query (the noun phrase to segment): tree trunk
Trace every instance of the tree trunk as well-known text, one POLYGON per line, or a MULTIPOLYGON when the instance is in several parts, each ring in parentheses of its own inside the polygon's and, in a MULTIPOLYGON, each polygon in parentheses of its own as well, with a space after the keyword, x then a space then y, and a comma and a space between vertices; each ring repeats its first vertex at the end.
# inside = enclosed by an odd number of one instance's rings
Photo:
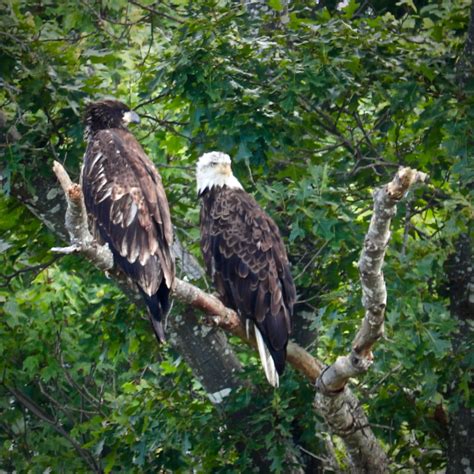
POLYGON ((471 82, 474 78, 474 11, 474 1, 471 6, 470 18, 467 36, 463 53, 456 67, 456 72, 458 83, 462 89, 470 80, 471 82))
MULTIPOLYGON (((458 322, 458 331, 452 341, 455 354, 462 356, 467 354, 472 343, 472 325, 474 317, 474 272, 472 248, 472 241, 469 234, 462 234, 458 241, 456 250, 447 261, 446 267, 449 283, 450 311, 452 315, 458 322)), ((447 454, 448 462, 446 474, 470 473, 474 471, 474 426, 472 418, 472 412, 465 398, 460 398, 458 406, 450 416, 448 427, 449 434, 447 454)), ((459 389, 459 380, 455 380, 452 390, 459 389)), ((468 361, 464 361, 464 370, 469 371, 468 361)), ((474 386, 471 382, 470 391, 474 390, 474 386)))

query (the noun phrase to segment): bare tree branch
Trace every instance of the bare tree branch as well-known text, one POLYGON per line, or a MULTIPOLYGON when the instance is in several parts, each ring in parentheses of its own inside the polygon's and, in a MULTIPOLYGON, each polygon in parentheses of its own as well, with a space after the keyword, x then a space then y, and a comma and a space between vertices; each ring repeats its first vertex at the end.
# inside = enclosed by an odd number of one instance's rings
POLYGON ((99 245, 95 240, 89 230, 87 219, 87 214, 83 200, 80 185, 72 182, 64 168, 59 162, 54 161, 53 169, 63 189, 67 190, 68 206, 66 212, 66 227, 69 232, 72 246, 63 249, 53 248, 53 251, 64 253, 71 253, 75 251, 79 251, 85 254, 89 258, 93 258, 95 264, 102 270, 108 270, 113 267, 113 256, 108 245, 99 245))
POLYGON ((145 5, 142 4, 137 1, 133 0, 130 0, 130 3, 153 14, 153 15, 160 16, 169 20, 176 22, 180 24, 184 24, 185 22, 184 20, 167 14, 159 11, 149 6, 145 5))
POLYGON ((0 285, 0 288, 7 287, 14 278, 20 275, 25 273, 34 272, 34 277, 40 273, 47 268, 55 263, 62 255, 56 255, 49 261, 45 263, 35 265, 26 267, 6 275, 0 273, 0 278, 4 280, 0 285))
MULTIPOLYGON (((257 347, 256 342, 254 338, 247 338, 245 328, 236 312, 228 308, 217 298, 204 292, 195 286, 182 280, 177 279, 175 283, 174 294, 177 299, 198 309, 209 315, 206 322, 216 325, 238 337, 255 348, 257 347)), ((287 361, 297 370, 303 374, 313 383, 321 372, 323 365, 300 346, 290 341, 287 348, 287 361)))
POLYGON ((413 183, 426 181, 427 176, 410 168, 400 168, 392 182, 374 191, 374 211, 359 262, 359 268, 363 294, 362 302, 366 312, 360 328, 353 342, 352 350, 349 355, 338 357, 335 363, 325 369, 317 379, 315 405, 322 414, 333 432, 337 434, 343 439, 351 458, 351 472, 360 473, 388 473, 388 459, 369 426, 366 415, 347 386, 349 378, 365 372, 373 362, 372 347, 383 334, 384 317, 387 298, 387 294, 382 269, 385 253, 390 237, 390 222, 396 211, 396 205, 408 190, 413 183))
POLYGON ((387 294, 382 269, 385 253, 390 237, 389 227, 396 210, 396 205, 413 183, 426 181, 427 175, 410 168, 400 168, 395 177, 390 183, 374 191, 374 211, 365 240, 363 249, 359 262, 359 268, 362 287, 362 302, 366 312, 360 328, 352 344, 352 352, 348 355, 338 357, 334 364, 325 370, 317 382, 319 390, 324 394, 337 393, 345 386, 349 378, 364 372, 369 368, 373 361, 372 348, 376 341, 383 336, 384 326, 384 317, 387 298, 387 294))

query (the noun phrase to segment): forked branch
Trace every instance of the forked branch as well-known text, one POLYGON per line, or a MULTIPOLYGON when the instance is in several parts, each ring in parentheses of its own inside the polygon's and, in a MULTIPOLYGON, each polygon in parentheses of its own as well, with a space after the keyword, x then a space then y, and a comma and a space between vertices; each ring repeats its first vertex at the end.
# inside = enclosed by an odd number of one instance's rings
POLYGON ((396 211, 396 205, 414 183, 426 181, 426 175, 409 168, 400 168, 392 182, 374 191, 374 210, 359 262, 359 267, 362 290, 362 301, 365 311, 365 316, 352 345, 352 352, 348 355, 338 357, 334 363, 323 371, 316 381, 317 390, 315 400, 316 409, 323 415, 332 432, 338 434, 343 440, 351 459, 351 472, 379 474, 388 472, 388 458, 375 437, 365 414, 358 401, 350 391, 347 384, 350 377, 358 376, 369 368, 373 361, 372 348, 376 341, 383 336, 384 328, 384 317, 387 299, 387 294, 382 269, 385 253, 390 237, 390 222, 396 211))

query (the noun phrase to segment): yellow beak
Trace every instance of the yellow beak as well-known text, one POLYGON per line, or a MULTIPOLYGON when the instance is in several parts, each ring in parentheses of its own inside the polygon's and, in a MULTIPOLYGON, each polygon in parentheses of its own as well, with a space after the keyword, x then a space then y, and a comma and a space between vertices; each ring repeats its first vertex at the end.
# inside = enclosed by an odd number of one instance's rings
POLYGON ((218 167, 218 172, 226 176, 229 176, 233 173, 232 172, 230 164, 219 164, 218 167))

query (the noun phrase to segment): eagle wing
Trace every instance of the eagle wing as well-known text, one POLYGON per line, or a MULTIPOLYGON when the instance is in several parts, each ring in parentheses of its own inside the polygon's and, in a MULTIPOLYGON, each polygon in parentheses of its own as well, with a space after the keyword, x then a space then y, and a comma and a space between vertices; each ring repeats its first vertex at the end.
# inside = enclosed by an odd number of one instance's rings
POLYGON ((203 198, 209 201, 203 203, 201 214, 201 246, 208 272, 212 275, 219 294, 223 297, 225 303, 238 311, 240 315, 253 321, 259 329, 273 357, 275 352, 283 352, 283 360, 279 357, 274 357, 277 370, 281 373, 284 365, 285 351, 291 327, 291 318, 296 297, 296 291, 290 271, 287 255, 276 224, 260 207, 253 198, 242 190, 222 188, 217 198, 212 197, 213 191, 203 198))
POLYGON ((87 148, 82 173, 82 186, 86 207, 92 222, 92 227, 101 239, 109 244, 114 255, 122 269, 135 281, 146 294, 151 295, 156 293, 164 276, 168 288, 170 288, 174 277, 174 263, 170 251, 173 237, 170 213, 166 196, 160 176, 136 139, 128 130, 109 129, 98 132, 87 148))

